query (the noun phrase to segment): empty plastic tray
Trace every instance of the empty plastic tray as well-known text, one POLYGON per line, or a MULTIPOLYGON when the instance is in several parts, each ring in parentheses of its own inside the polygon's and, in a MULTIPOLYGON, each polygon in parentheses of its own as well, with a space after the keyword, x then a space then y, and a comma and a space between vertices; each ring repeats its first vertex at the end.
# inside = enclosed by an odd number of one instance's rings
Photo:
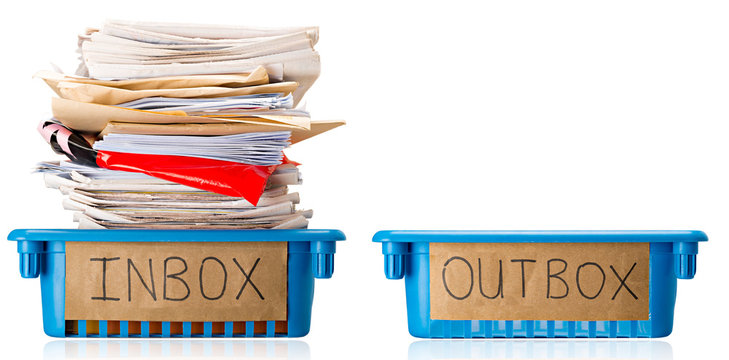
POLYGON ((8 236, 8 240, 17 241, 17 247, 20 257, 20 273, 23 278, 41 277, 41 286, 44 329, 47 335, 57 337, 262 337, 299 337, 309 333, 314 289, 314 278, 331 278, 333 271, 333 258, 335 251, 335 242, 346 238, 339 230, 74 230, 39 230, 14 230, 8 236), (66 263, 65 248, 67 242, 196 242, 200 243, 215 242, 287 242, 288 283, 287 294, 287 321, 209 322, 173 322, 127 321, 122 319, 82 320, 66 320, 64 315, 66 263))
MULTIPOLYGON (((672 330, 676 291, 676 279, 692 279, 695 273, 698 242, 707 241, 706 235, 699 231, 380 231, 374 235, 373 241, 382 243, 386 278, 391 279, 405 279, 409 333, 420 338, 483 338, 584 337, 588 338, 601 337, 609 338, 622 337, 661 337, 669 335, 672 330), (648 243, 649 253, 649 308, 647 320, 593 320, 588 321, 551 319, 537 320, 530 319, 496 320, 485 318, 451 319, 431 318, 430 270, 430 246, 435 243, 457 243, 461 244, 484 243, 502 244, 519 243, 520 248, 527 249, 537 243, 582 243, 587 245, 595 243, 635 243, 648 243)), ((605 277, 613 277, 611 270, 604 266, 603 285, 605 277)), ((480 269, 471 264, 471 276, 480 269)), ((597 266, 591 265, 591 270, 598 274, 597 266)), ((465 260, 455 260, 454 263, 465 264, 465 260)), ((443 280, 445 284, 446 270, 443 266, 443 280)), ((479 290, 478 284, 472 292, 478 294, 479 290)), ((519 263, 508 264, 518 269, 519 263)), ((621 296, 628 294, 623 287, 621 296)), ((522 287, 524 282, 522 266, 522 287)), ((457 294, 460 298, 464 291, 457 294)))

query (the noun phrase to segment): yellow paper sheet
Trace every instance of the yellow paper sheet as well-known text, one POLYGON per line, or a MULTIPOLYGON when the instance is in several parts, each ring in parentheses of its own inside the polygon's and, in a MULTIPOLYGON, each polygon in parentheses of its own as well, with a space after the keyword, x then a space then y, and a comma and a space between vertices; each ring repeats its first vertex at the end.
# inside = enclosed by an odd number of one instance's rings
POLYGON ((234 88, 266 84, 270 81, 264 66, 260 66, 250 73, 238 74, 225 74, 174 76, 125 80, 98 80, 89 78, 65 75, 50 71, 39 71, 33 76, 43 79, 53 91, 60 95, 58 84, 62 82, 96 85, 129 90, 172 89, 204 87, 225 87, 234 88))
POLYGON ((169 89, 130 90, 98 85, 72 82, 58 82, 58 91, 63 99, 106 105, 114 105, 149 97, 196 98, 226 97, 258 94, 279 93, 289 94, 294 92, 299 84, 295 82, 285 82, 270 84, 264 84, 238 88, 218 87, 204 87, 169 89))
POLYGON ((52 98, 52 105, 53 116, 71 129, 83 132, 98 133, 102 131, 110 121, 129 123, 158 124, 203 123, 235 122, 260 125, 276 125, 282 128, 278 130, 293 129, 310 129, 310 119, 306 117, 282 116, 253 116, 249 118, 221 119, 208 117, 188 116, 177 113, 173 114, 129 109, 113 106, 88 103, 58 98, 52 98))

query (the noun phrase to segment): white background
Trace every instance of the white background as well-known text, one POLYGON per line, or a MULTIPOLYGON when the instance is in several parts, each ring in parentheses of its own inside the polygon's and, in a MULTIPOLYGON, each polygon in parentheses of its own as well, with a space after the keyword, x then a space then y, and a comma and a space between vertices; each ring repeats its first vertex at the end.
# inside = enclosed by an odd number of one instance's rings
MULTIPOLYGON (((67 71, 75 70, 76 33, 107 18, 274 26, 320 25, 321 77, 306 96, 314 119, 346 119, 349 125, 292 147, 288 157, 303 163, 304 184, 300 189, 304 206, 316 210, 311 228, 341 228, 349 238, 338 246, 334 279, 317 281, 311 335, 292 343, 234 342, 234 346, 289 346, 290 355, 318 359, 415 357, 407 330, 403 281, 385 280, 379 245, 371 243, 371 236, 380 229, 699 229, 709 234, 710 242, 701 245, 696 279, 679 282, 674 331, 670 337, 646 345, 676 359, 724 357, 727 322, 727 261, 729 229, 729 131, 729 9, 724 1, 511 1, 478 6, 467 2, 360 2, 304 3, 299 1, 164 2, 129 1, 50 2, 18 1, 5 6, 0 16, 2 43, 2 232, 17 228, 72 228, 71 213, 62 210, 60 193, 43 187, 42 178, 29 172, 35 162, 56 158, 35 130, 37 123, 49 116, 51 91, 31 75, 54 61, 67 71)), ((0 340, 3 358, 43 356, 45 344, 54 340, 43 335, 39 281, 20 279, 14 243, 7 242, 0 252, 2 306, 0 340)), ((473 354, 493 352, 499 356, 545 357, 550 354, 517 349, 543 348, 543 342, 479 342, 456 345, 479 348, 473 354)), ((564 357, 627 357, 600 351, 627 345, 622 341, 605 346, 581 341, 568 346, 594 350, 563 353, 565 343, 549 342, 564 357)), ((52 350, 64 343, 45 346, 46 357, 63 356, 52 350)))

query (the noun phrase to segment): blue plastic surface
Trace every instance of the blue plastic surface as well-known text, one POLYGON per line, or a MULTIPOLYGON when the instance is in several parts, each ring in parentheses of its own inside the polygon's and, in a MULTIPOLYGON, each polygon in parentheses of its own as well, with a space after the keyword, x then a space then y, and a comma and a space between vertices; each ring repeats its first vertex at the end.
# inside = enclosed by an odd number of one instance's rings
POLYGON ((47 335, 57 337, 254 337, 301 337, 309 332, 314 289, 314 278, 331 278, 333 271, 333 259, 337 241, 345 240, 344 234, 337 230, 125 230, 28 229, 11 231, 7 240, 17 241, 21 276, 25 278, 41 277, 44 331, 47 335), (117 321, 112 332, 111 321, 76 321, 73 329, 68 330, 64 314, 65 290, 65 245, 66 241, 151 242, 228 242, 273 241, 288 243, 288 316, 285 332, 281 331, 275 321, 259 322, 225 322, 221 323, 207 322, 198 323, 182 322, 180 332, 172 330, 172 322, 145 322, 117 321))
POLYGON ((381 231, 374 234, 373 241, 382 243, 385 274, 388 279, 405 279, 409 332, 414 336, 424 338, 503 338, 566 337, 570 338, 662 337, 667 336, 672 332, 676 290, 676 279, 691 279, 695 275, 698 243, 709 239, 702 231, 425 231, 402 231, 381 231), (555 243, 636 242, 650 243, 649 320, 617 321, 579 321, 537 320, 495 321, 487 319, 457 320, 435 320, 430 318, 429 244, 435 242, 470 243, 555 243))

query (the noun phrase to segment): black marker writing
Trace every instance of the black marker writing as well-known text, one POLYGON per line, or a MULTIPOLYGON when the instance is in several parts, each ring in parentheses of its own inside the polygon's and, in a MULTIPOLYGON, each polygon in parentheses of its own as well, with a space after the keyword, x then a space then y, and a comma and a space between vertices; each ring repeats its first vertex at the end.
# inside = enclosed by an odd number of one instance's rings
POLYGON ((521 282, 522 294, 522 298, 524 298, 526 293, 525 274, 525 265, 523 265, 527 262, 532 263, 536 263, 536 260, 532 259, 512 259, 511 262, 520 262, 521 268, 521 282))
POLYGON ((188 268, 186 261, 180 257, 169 257, 164 260, 164 268, 163 291, 163 299, 173 301, 182 301, 188 298, 190 294, 190 289, 187 283, 181 278, 179 276, 186 272, 188 268), (167 296, 167 279, 174 279, 179 281, 185 286, 187 293, 184 297, 176 298, 172 298, 167 296), (176 260, 181 262, 184 266, 183 270, 173 274, 168 274, 168 263, 172 260, 176 260))
POLYGON ((94 261, 102 261, 102 297, 91 297, 92 300, 113 301, 118 301, 121 299, 112 297, 107 297, 106 283, 107 273, 107 262, 118 260, 121 258, 120 257, 116 257, 112 258, 92 258, 88 259, 93 262, 94 261))
POLYGON ((486 295, 483 289, 482 270, 481 260, 479 257, 478 261, 479 283, 479 290, 482 296, 489 299, 494 299, 499 296, 502 298, 504 297, 503 290, 503 275, 502 260, 499 260, 499 274, 498 285, 496 294, 492 296, 486 295))
POLYGON ((623 287, 624 287, 636 301, 638 298, 634 292, 627 286, 626 281, 628 277, 631 273, 637 264, 638 263, 634 263, 624 278, 620 276, 612 265, 610 265, 610 268, 614 274, 618 279, 620 281, 620 285, 611 299, 613 301, 623 287))
POLYGON ((567 262, 562 259, 550 259, 547 263, 547 291, 546 296, 547 298, 558 299, 565 298, 569 293, 569 287, 566 281, 561 277, 559 275, 565 272, 567 268, 567 262), (555 278, 559 280, 564 284, 565 290, 563 295, 557 296, 551 295, 551 278, 555 278), (563 266, 562 270, 556 273, 551 273, 551 266, 552 262, 562 262, 563 266))
POLYGON ((442 278, 445 289, 449 295, 458 300, 462 300, 466 298, 471 294, 473 287, 473 269, 471 265, 468 261, 461 257, 452 257, 446 261, 443 267, 442 274, 442 278), (455 260, 460 260, 468 266, 470 273, 470 284, 468 292, 464 296, 460 297, 453 294, 447 284, 446 277, 446 270, 448 265, 455 260))
POLYGON ((128 289, 128 301, 131 302, 132 295, 131 284, 131 269, 133 268, 137 275, 137 276, 144 287, 150 295, 155 302, 157 300, 152 267, 152 260, 150 257, 149 262, 149 274, 151 289, 147 284, 139 271, 131 259, 127 259, 127 267, 128 289))
POLYGON ((236 258, 233 258, 234 263, 235 263, 245 278, 245 280, 238 293, 235 300, 238 300, 242 294, 243 290, 245 289, 246 285, 250 283, 251 286, 255 291, 261 300, 265 300, 262 294, 256 286, 252 281, 251 278, 255 269, 259 262, 261 258, 257 258, 248 274, 239 263, 236 258))
POLYGON ((603 290, 605 284, 606 278, 605 274, 601 266, 596 263, 592 262, 586 262, 578 267, 576 274, 576 282, 579 293, 584 297, 591 300, 597 298, 603 290), (602 275, 602 279, 600 288, 594 296, 589 296, 584 293, 581 286, 580 275, 581 271, 588 266, 594 266, 599 270, 602 275))
POLYGON ((217 258, 213 257, 207 257, 202 261, 199 272, 199 276, 200 290, 203 297, 208 300, 216 300, 221 298, 224 294, 226 289, 227 279, 227 271, 222 261, 217 258), (224 275, 222 288, 218 296, 212 297, 207 296, 204 289, 203 280, 204 279, 203 272, 206 261, 210 261, 214 261, 218 263, 222 269, 224 275))

